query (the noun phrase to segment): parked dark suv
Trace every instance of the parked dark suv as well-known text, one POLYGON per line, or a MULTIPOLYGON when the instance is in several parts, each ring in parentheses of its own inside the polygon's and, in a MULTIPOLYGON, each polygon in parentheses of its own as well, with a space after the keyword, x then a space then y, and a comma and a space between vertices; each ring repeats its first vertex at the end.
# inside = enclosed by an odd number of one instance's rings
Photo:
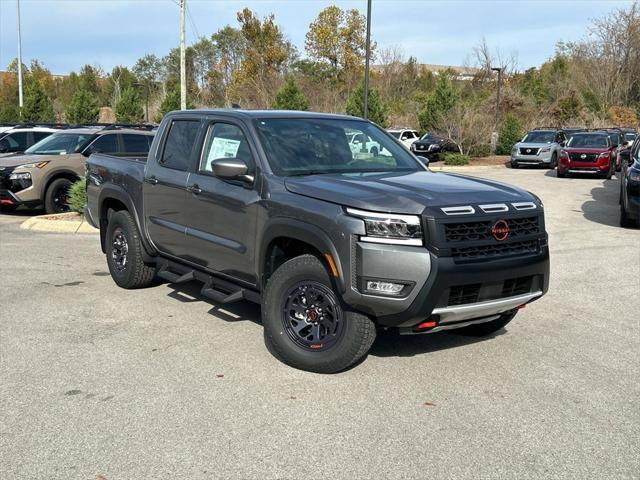
POLYGON ((630 149, 627 149, 620 153, 621 172, 620 177, 620 225, 626 228, 635 226, 640 228, 640 139, 636 138, 630 149))
POLYGON ((489 180, 432 172, 384 130, 365 120, 347 116, 287 111, 199 110, 169 113, 163 120, 145 162, 94 153, 87 162, 87 220, 99 228, 101 245, 114 281, 124 289, 149 286, 156 275, 176 284, 196 279, 203 282, 202 295, 222 304, 247 299, 261 304, 266 343, 278 358, 295 367, 318 372, 335 372, 353 365, 366 354, 375 339, 377 327, 394 328, 407 335, 453 329, 469 335, 485 335, 503 328, 524 305, 543 296, 549 285, 549 257, 542 202, 536 196, 521 189, 489 180), (350 148, 349 137, 362 134, 381 147, 375 152, 350 148))
POLYGON ((439 160, 446 152, 459 152, 459 150, 455 143, 448 139, 432 132, 427 132, 418 140, 412 143, 410 147, 411 152, 422 157, 425 157, 431 161, 439 160))

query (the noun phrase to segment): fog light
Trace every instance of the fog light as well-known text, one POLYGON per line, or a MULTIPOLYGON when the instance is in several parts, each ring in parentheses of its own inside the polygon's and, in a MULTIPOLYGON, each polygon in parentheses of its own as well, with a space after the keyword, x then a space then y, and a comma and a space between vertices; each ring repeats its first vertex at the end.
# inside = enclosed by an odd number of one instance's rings
POLYGON ((388 295, 400 295, 405 287, 406 285, 401 283, 397 283, 385 281, 378 281, 375 280, 371 281, 366 281, 366 291, 373 293, 378 293, 388 295))

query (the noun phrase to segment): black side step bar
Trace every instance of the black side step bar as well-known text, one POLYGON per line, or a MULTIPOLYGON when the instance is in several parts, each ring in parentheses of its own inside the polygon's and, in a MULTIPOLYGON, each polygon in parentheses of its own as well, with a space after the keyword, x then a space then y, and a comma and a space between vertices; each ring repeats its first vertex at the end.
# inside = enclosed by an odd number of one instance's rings
POLYGON ((160 259, 157 263, 157 276, 170 282, 178 284, 194 280, 202 281, 204 284, 201 290, 201 295, 218 303, 226 304, 235 302, 246 299, 255 303, 261 303, 260 295, 258 292, 244 288, 234 283, 191 268, 185 265, 169 261, 165 259, 160 259))

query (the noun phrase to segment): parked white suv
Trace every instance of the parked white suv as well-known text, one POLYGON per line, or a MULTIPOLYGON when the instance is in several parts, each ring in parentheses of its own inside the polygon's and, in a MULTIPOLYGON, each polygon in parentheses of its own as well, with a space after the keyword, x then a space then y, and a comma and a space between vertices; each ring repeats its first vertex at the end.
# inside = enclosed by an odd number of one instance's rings
POLYGON ((397 139, 406 147, 409 149, 414 142, 420 138, 416 130, 400 128, 394 128, 392 129, 387 129, 388 134, 389 133, 397 139))
POLYGON ((0 157, 23 153, 28 148, 43 139, 56 132, 60 131, 60 128, 55 128, 40 126, 17 126, 0 133, 0 157))

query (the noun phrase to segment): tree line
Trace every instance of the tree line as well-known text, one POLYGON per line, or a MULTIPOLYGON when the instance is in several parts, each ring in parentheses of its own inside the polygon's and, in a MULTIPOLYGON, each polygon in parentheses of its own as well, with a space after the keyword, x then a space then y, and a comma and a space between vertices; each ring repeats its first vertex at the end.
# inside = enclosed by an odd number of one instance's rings
MULTIPOLYGON (((549 59, 539 67, 518 72, 516 61, 489 47, 483 39, 470 54, 469 66, 475 66, 472 78, 463 78, 457 70, 432 71, 396 47, 380 48, 374 43, 368 118, 382 126, 412 127, 422 131, 437 131, 454 141, 465 154, 481 155, 487 153, 492 130, 501 130, 504 144, 506 136, 515 136, 534 126, 637 126, 640 106, 640 7, 637 2, 593 21, 584 38, 579 41, 558 44, 549 59), (495 125, 496 79, 492 67, 503 68, 500 125, 495 125)), ((363 83, 366 18, 357 10, 329 6, 321 11, 307 29, 303 55, 289 40, 272 15, 261 18, 247 8, 237 13, 237 26, 228 25, 191 45, 186 49, 188 107, 228 107, 236 103, 245 108, 275 108, 322 111, 363 115, 363 83)), ((0 122, 26 121, 39 122, 64 121, 70 123, 94 122, 110 113, 118 122, 159 121, 166 112, 179 108, 180 49, 174 48, 164 58, 148 53, 130 66, 118 66, 108 73, 96 66, 86 65, 62 78, 54 78, 41 61, 33 60, 29 66, 24 66, 25 102, 21 117, 17 104, 17 61, 7 67, 9 73, 0 86, 0 122)))

